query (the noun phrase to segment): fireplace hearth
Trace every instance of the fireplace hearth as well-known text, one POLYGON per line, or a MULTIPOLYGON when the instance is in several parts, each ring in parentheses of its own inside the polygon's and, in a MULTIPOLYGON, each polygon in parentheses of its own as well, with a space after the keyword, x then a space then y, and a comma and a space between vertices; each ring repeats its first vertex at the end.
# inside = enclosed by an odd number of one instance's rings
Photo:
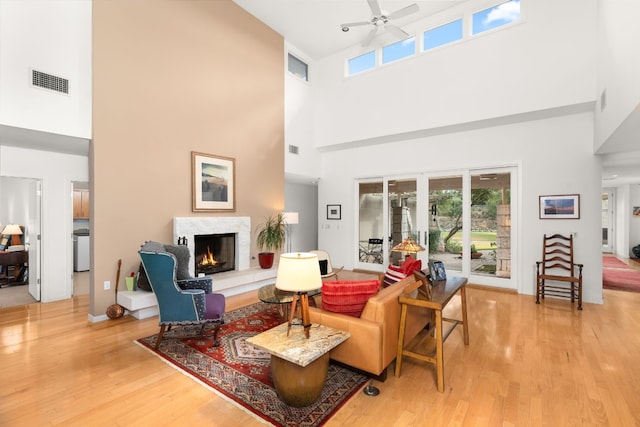
POLYGON ((235 270, 235 243, 236 237, 235 233, 225 233, 221 234, 194 235, 194 267, 195 275, 203 274, 208 275, 235 270))

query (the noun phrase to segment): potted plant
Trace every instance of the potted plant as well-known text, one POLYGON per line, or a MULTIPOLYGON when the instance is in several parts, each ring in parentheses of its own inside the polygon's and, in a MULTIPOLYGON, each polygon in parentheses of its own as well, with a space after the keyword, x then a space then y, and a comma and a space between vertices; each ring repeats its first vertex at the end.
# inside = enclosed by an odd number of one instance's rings
POLYGON ((473 259, 477 259, 481 257, 482 257, 482 253, 478 251, 474 243, 471 246, 471 258, 473 259))
POLYGON ((265 269, 269 269, 273 266, 274 258, 274 252, 281 249, 285 240, 285 227, 283 213, 279 213, 276 215, 271 215, 266 218, 263 224, 258 225, 256 229, 257 233, 256 241, 258 248, 260 251, 258 256, 260 266, 265 269))

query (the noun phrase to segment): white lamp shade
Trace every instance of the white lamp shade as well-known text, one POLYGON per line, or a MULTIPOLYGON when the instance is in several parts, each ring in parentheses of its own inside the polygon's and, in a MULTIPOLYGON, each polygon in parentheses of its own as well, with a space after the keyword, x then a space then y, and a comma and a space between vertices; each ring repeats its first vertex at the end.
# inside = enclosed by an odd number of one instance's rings
POLYGON ((299 222, 299 216, 298 212, 284 212, 283 215, 283 222, 286 224, 298 224, 299 222))
POLYGON ((277 289, 295 292, 304 292, 321 288, 322 284, 318 257, 315 253, 289 253, 281 254, 280 257, 275 285, 277 289))
POLYGON ((19 225, 15 224, 8 224, 4 229, 2 232, 3 235, 21 235, 23 234, 21 229, 19 225))

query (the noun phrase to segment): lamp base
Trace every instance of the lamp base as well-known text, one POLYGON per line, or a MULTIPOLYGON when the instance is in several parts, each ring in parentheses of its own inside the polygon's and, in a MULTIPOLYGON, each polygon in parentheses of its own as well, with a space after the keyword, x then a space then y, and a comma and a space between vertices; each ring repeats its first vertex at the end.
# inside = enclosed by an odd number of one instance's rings
POLYGON ((300 301, 300 308, 302 320, 302 324, 304 328, 305 337, 308 339, 310 334, 310 328, 311 326, 309 310, 309 303, 308 296, 307 292, 299 292, 294 295, 290 312, 287 331, 287 336, 289 336, 290 329, 293 323, 294 317, 296 312, 298 301, 300 301))

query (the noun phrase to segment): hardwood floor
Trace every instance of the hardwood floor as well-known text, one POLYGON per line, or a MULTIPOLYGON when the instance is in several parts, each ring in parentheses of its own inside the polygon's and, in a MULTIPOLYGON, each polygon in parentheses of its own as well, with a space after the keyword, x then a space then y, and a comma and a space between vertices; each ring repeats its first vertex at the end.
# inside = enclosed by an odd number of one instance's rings
MULTIPOLYGON (((578 311, 565 300, 546 299, 541 305, 534 304, 534 297, 470 287, 467 294, 471 345, 465 347, 462 342, 462 328, 456 328, 445 344, 445 393, 436 392, 433 366, 406 358, 400 379, 393 376, 393 363, 386 382, 375 382, 382 392, 377 398, 358 393, 325 425, 330 426, 501 426, 571 425, 640 426, 640 294, 604 290, 604 305, 584 304, 584 311, 578 311)), ((11 426, 261 426, 261 422, 169 366, 132 342, 136 338, 157 333, 157 318, 139 320, 129 317, 92 324, 87 319, 89 296, 83 295, 66 301, 30 305, 0 310, 0 359, 1 363, 0 426, 11 426)), ((257 292, 227 299, 228 310, 257 301, 257 292)))

